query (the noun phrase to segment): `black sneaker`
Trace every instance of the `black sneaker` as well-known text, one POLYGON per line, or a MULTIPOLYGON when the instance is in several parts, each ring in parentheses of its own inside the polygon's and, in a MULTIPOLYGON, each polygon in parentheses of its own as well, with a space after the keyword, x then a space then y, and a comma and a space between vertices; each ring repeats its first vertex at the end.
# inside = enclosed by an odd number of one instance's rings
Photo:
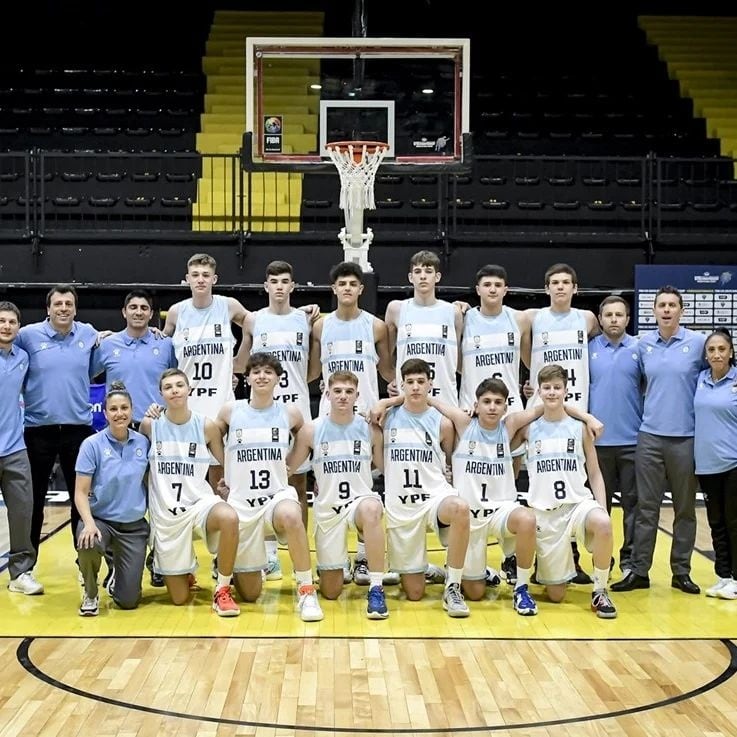
POLYGON ((507 584, 512 586, 516 585, 517 577, 517 562, 516 555, 511 555, 503 559, 501 566, 501 571, 502 575, 505 579, 507 584))
POLYGON ((616 618, 617 614, 616 609, 606 590, 592 592, 591 608, 594 613, 596 613, 597 617, 611 619, 616 618))
POLYGON ((153 569, 150 573, 150 583, 152 587, 159 588, 165 587, 165 583, 163 575, 155 572, 153 569))
POLYGON ((589 574, 584 571, 578 563, 575 564, 576 575, 570 580, 570 583, 582 585, 589 585, 593 583, 593 581, 589 574))

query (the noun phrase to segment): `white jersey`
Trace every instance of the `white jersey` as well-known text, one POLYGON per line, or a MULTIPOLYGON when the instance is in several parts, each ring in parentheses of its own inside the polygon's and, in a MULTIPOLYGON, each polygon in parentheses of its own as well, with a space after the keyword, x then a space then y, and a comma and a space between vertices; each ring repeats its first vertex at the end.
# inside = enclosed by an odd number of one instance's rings
POLYGON ((310 327, 306 313, 302 310, 294 309, 283 315, 273 313, 266 307, 254 313, 252 353, 263 352, 274 355, 280 362, 284 371, 274 390, 274 399, 284 403, 297 405, 305 422, 311 420, 311 410, 307 376, 308 368, 310 327))
POLYGON ((527 469, 529 480, 528 504, 534 509, 547 510, 555 509, 563 505, 574 504, 594 498, 591 492, 586 486, 587 479, 582 436, 584 424, 579 421, 567 416, 563 420, 552 422, 540 418, 529 425, 527 451, 527 469))
POLYGON ((451 303, 441 300, 430 306, 420 306, 411 298, 402 302, 397 323, 396 370, 397 387, 401 388, 401 366, 407 359, 414 358, 424 359, 431 367, 432 395, 447 403, 458 406, 458 395, 456 377, 458 361, 458 339, 455 328, 455 309, 451 303))
MULTIPOLYGON (((588 333, 584 312, 574 308, 565 313, 554 313, 548 308, 543 308, 535 316, 532 327, 532 348, 530 374, 530 382, 537 391, 537 374, 545 365, 558 364, 566 370, 568 376, 566 401, 584 411, 588 409, 589 379, 588 333)), ((530 407, 538 406, 542 400, 536 392, 531 401, 530 407)))
POLYGON ((476 398, 475 391, 479 384, 487 378, 498 378, 503 381, 509 392, 507 403, 514 412, 522 409, 519 378, 521 335, 515 316, 515 311, 503 305, 501 314, 494 316, 483 315, 478 308, 468 310, 464 317, 464 326, 462 342, 462 359, 460 405, 463 409, 472 409, 476 398))
POLYGON ((243 518, 260 510, 275 494, 289 486, 286 460, 291 438, 289 413, 286 406, 275 401, 270 407, 263 409, 253 408, 247 400, 240 400, 233 403, 225 451, 225 479, 230 489, 228 501, 243 518))
POLYGON ((372 458, 372 441, 371 426, 361 417, 354 417, 349 424, 337 424, 325 415, 314 422, 314 436, 312 465, 318 492, 313 507, 316 523, 324 527, 342 520, 341 512, 350 502, 360 497, 374 494, 371 468, 372 458))
MULTIPOLYGON (((323 322, 320 351, 322 370, 322 377, 326 392, 328 385, 328 376, 337 371, 350 371, 358 377, 358 397, 356 405, 356 412, 365 413, 379 400, 377 369, 378 361, 374 338, 374 315, 363 310, 355 319, 346 321, 338 318, 334 312, 327 315, 323 322)), ((320 415, 329 414, 330 405, 325 392, 321 396, 320 415)))
POLYGON ((507 431, 503 419, 494 430, 487 430, 481 427, 477 418, 474 418, 461 436, 452 457, 453 481, 454 486, 470 506, 472 529, 485 525, 489 517, 502 503, 516 500, 517 496, 512 458, 507 431))
POLYGON ((152 521, 155 525, 157 519, 169 520, 184 512, 191 506, 203 498, 214 496, 207 478, 211 457, 205 437, 206 416, 193 412, 185 424, 176 424, 170 421, 165 414, 151 422, 151 444, 149 452, 149 508, 152 521))
POLYGON ((196 308, 190 298, 179 303, 176 327, 172 339, 178 366, 187 375, 190 387, 189 408, 215 420, 221 407, 234 399, 232 386, 234 338, 232 332, 228 301, 225 296, 213 295, 211 304, 205 308, 196 308))
POLYGON ((410 520, 416 517, 418 509, 422 508, 438 491, 449 489, 445 474, 446 457, 440 443, 441 414, 432 407, 421 413, 410 412, 402 405, 388 411, 384 423, 385 493, 386 512, 395 521, 410 520))

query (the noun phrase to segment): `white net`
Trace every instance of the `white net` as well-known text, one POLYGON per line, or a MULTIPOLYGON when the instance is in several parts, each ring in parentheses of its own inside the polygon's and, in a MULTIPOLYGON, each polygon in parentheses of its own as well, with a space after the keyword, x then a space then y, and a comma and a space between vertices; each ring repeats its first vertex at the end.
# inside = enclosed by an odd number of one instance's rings
POLYGON ((341 190, 339 207, 345 211, 346 222, 351 222, 355 213, 361 213, 365 209, 375 209, 374 188, 375 176, 380 164, 388 150, 388 145, 376 143, 370 144, 356 142, 352 144, 330 144, 326 146, 331 158, 339 173, 341 182, 341 190))

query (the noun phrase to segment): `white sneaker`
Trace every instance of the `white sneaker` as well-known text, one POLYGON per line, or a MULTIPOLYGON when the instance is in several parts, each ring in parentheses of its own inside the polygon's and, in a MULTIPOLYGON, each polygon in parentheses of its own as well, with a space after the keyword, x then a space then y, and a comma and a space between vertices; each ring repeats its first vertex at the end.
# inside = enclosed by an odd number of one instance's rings
POLYGON ((28 571, 21 574, 16 578, 11 580, 8 585, 8 589, 12 592, 22 593, 28 595, 38 595, 44 593, 44 588, 42 584, 34 578, 32 571, 28 571))
POLYGON ((299 611, 302 621, 309 622, 321 621, 324 617, 323 612, 319 604, 316 592, 314 586, 309 585, 299 587, 298 594, 299 598, 297 607, 299 611))
POLYGON ((717 597, 724 599, 733 600, 737 599, 737 581, 730 579, 725 585, 717 591, 717 597))
POLYGON ((445 589, 443 597, 443 607, 447 612, 450 617, 457 618, 462 618, 470 616, 470 611, 465 601, 459 584, 455 583, 450 583, 445 589))
POLYGON ((426 584, 441 584, 445 583, 445 579, 446 577, 444 569, 428 562, 425 573, 426 584))
POLYGON ((79 609, 79 615, 87 617, 97 616, 99 612, 99 599, 97 596, 91 597, 84 595, 82 603, 79 609))
POLYGON ((385 586, 392 585, 398 585, 400 582, 400 574, 395 571, 389 570, 384 572, 382 584, 385 586))
POLYGON ((352 582, 353 578, 351 568, 350 560, 347 560, 343 566, 343 583, 348 584, 352 582))
POLYGON ((264 580, 268 581, 281 580, 283 576, 281 565, 278 555, 276 555, 267 557, 267 565, 263 572, 263 576, 264 580))
POLYGON ((715 584, 709 588, 705 592, 706 597, 719 598, 719 591, 733 581, 731 578, 718 578, 715 584))

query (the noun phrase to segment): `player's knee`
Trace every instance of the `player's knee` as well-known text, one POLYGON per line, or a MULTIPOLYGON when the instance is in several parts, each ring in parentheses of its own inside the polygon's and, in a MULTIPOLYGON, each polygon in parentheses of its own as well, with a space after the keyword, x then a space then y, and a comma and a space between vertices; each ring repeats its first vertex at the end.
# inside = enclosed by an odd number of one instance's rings
POLYGON ((362 501, 359 508, 359 512, 362 524, 362 526, 366 526, 373 527, 381 524, 383 513, 383 506, 378 500, 370 499, 362 501))
POLYGON ((550 586, 546 587, 546 591, 548 599, 552 603, 561 603, 565 596, 566 589, 565 584, 561 586, 550 586))
POLYGON ((334 600, 338 599, 342 591, 342 586, 329 583, 323 583, 321 580, 320 585, 320 593, 322 597, 328 600, 334 600))
POLYGON ((465 598, 472 601, 479 601, 484 597, 486 586, 484 581, 466 580, 465 578, 462 582, 462 588, 465 598))

